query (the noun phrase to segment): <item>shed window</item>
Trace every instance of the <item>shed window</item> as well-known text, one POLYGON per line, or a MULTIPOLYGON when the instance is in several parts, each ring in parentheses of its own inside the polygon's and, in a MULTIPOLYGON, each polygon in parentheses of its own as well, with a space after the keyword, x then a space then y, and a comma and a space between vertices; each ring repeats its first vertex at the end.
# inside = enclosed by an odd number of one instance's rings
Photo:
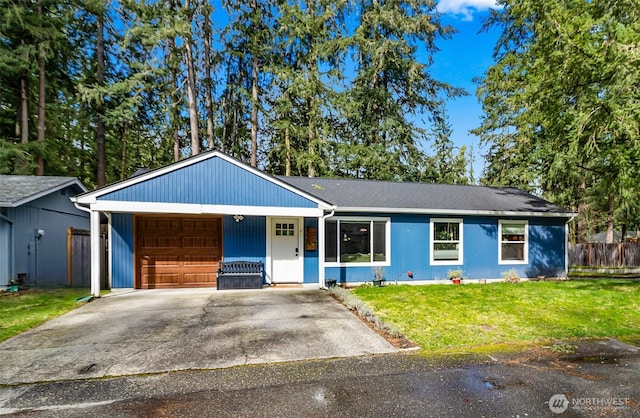
POLYGON ((334 218, 326 221, 325 228, 325 261, 328 263, 351 264, 380 265, 388 265, 389 243, 389 220, 377 218, 363 219, 341 218, 334 218))
POLYGON ((499 223, 499 264, 526 264, 528 261, 528 221, 513 221, 501 220, 499 223))
POLYGON ((431 264, 438 265, 447 265, 462 264, 463 260, 463 223, 461 219, 432 219, 430 224, 431 236, 431 264))

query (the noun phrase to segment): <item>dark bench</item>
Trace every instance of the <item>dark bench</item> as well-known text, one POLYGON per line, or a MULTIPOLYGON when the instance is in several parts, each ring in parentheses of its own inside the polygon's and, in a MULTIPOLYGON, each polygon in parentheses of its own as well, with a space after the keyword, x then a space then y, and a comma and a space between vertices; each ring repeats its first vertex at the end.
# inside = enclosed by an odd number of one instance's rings
POLYGON ((262 289, 264 273, 264 267, 262 262, 236 261, 230 262, 220 262, 217 272, 217 290, 232 289, 262 289))

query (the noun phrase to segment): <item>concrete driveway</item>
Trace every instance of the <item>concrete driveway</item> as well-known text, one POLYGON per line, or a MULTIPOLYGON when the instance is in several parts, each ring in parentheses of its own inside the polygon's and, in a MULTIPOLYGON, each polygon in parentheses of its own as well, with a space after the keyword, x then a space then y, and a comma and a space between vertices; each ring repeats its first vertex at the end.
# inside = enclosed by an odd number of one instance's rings
POLYGON ((0 384, 12 384, 162 372, 180 370, 221 368, 240 365, 319 358, 345 357, 394 352, 394 348, 323 291, 303 289, 272 289, 233 291, 218 291, 211 289, 178 289, 174 290, 151 290, 117 291, 0 344, 0 384))

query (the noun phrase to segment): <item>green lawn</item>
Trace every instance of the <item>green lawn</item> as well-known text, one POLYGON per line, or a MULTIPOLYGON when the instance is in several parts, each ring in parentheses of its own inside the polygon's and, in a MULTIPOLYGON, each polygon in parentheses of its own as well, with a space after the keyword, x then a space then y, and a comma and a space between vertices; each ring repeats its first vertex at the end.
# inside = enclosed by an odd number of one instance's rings
POLYGON ((69 288, 58 288, 56 289, 31 289, 14 293, 6 293, 0 292, 0 341, 2 341, 76 308, 79 304, 76 299, 90 294, 89 289, 69 288))
POLYGON ((505 347, 522 345, 528 343, 571 338, 606 337, 637 339, 640 335, 640 282, 613 280, 588 281, 497 283, 483 285, 473 284, 459 286, 441 285, 414 286, 404 285, 380 287, 360 287, 352 291, 372 308, 380 319, 400 329, 406 336, 424 349, 432 352, 443 351, 490 350, 499 346, 505 347))

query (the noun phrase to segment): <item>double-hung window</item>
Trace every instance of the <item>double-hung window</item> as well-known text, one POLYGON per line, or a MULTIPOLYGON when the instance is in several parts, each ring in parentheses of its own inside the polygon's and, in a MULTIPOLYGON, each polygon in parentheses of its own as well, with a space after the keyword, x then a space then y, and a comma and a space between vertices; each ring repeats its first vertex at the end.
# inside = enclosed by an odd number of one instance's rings
POLYGON ((442 219, 432 218, 430 222, 431 239, 430 242, 430 260, 432 265, 454 265, 463 263, 463 224, 462 219, 442 219))
POLYGON ((347 218, 338 217, 325 220, 325 263, 373 265, 390 265, 390 237, 389 228, 390 222, 388 218, 347 218))
POLYGON ((498 226, 499 248, 499 264, 528 264, 528 222, 515 220, 500 220, 498 226))

